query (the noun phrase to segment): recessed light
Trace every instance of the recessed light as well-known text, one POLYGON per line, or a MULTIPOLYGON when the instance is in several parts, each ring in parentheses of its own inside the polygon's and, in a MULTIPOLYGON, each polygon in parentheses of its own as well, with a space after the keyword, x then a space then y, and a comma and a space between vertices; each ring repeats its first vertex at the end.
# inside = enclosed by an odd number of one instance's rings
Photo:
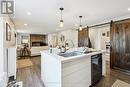
POLYGON ((130 11, 130 8, 128 8, 128 11, 130 11))
POLYGON ((24 26, 27 26, 29 24, 24 24, 24 26))
POLYGON ((27 15, 31 15, 32 13, 31 12, 27 12, 27 15))

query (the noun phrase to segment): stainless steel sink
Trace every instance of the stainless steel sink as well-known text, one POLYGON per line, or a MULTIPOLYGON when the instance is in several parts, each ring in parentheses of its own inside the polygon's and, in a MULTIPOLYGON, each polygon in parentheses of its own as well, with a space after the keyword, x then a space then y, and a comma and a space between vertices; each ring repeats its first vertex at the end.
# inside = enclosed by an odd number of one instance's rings
POLYGON ((68 53, 62 53, 58 54, 59 56, 66 57, 70 57, 75 56, 83 54, 79 52, 70 52, 68 53))

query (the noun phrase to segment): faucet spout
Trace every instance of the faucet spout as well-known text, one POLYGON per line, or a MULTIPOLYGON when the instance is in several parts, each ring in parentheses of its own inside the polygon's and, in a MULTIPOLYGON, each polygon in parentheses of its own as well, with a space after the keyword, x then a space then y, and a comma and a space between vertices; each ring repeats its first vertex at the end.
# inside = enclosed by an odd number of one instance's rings
POLYGON ((74 43, 71 39, 67 39, 65 42, 65 48, 69 43, 66 42, 69 41, 70 41, 72 45, 72 49, 73 48, 75 47, 74 43))

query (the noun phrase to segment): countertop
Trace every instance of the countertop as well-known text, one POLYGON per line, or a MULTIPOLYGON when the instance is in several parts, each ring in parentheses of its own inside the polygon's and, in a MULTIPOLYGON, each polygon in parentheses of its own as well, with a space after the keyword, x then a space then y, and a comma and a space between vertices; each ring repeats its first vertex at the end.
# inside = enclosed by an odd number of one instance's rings
MULTIPOLYGON (((84 58, 85 55, 86 57, 89 56, 87 57, 94 55, 102 53, 106 53, 104 52, 106 51, 102 50, 93 51, 89 53, 83 53, 80 55, 73 56, 69 57, 65 57, 57 55, 60 53, 58 53, 56 48, 53 48, 52 53, 48 53, 50 52, 47 50, 41 51, 42 56, 43 55, 47 54, 45 55, 49 55, 53 57, 54 58, 55 58, 60 61, 63 62, 70 60, 82 58, 84 58)), ((73 51, 77 51, 74 47, 73 49, 69 49, 66 53, 73 52, 73 51)))

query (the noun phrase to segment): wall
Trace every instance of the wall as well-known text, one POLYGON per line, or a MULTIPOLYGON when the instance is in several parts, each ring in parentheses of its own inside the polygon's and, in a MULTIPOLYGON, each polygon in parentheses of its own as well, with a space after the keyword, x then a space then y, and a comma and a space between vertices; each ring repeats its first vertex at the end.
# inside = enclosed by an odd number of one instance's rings
POLYGON ((7 72, 7 68, 8 70, 7 65, 7 48, 12 47, 10 46, 15 46, 16 45, 15 32, 15 27, 13 23, 9 17, 3 17, 5 18, 1 17, 0 18, 0 57, 1 55, 0 60, 0 72, 7 72), (10 25, 11 29, 11 41, 6 41, 6 23, 8 23, 10 25))
POLYGON ((110 25, 106 25, 108 26, 103 26, 94 28, 90 28, 89 30, 89 34, 90 40, 92 44, 92 48, 105 50, 106 48, 106 42, 110 42, 110 38, 106 36, 106 32, 109 31, 110 31, 110 25), (105 36, 102 36, 102 33, 105 33, 105 36))
POLYGON ((61 43, 60 39, 61 35, 64 35, 65 36, 65 40, 69 40, 66 42, 70 43, 70 47, 72 47, 72 45, 71 40, 73 42, 75 47, 79 46, 78 45, 78 31, 72 30, 65 30, 67 31, 56 32, 58 33, 53 33, 48 35, 48 41, 49 45, 53 45, 54 48, 56 45, 61 45, 64 43, 61 43))
POLYGON ((7 64, 7 60, 8 62, 7 57, 7 48, 11 47, 16 46, 16 40, 15 33, 16 35, 15 26, 12 21, 10 17, 5 17, 3 23, 4 21, 4 71, 7 72, 7 67, 8 69, 7 64), (5 27, 6 23, 8 23, 10 25, 11 29, 11 41, 6 41, 6 25, 5 27))
POLYGON ((48 46, 53 45, 51 46, 56 47, 58 44, 58 33, 50 33, 52 34, 48 34, 48 46))
POLYGON ((4 38, 3 35, 4 37, 3 32, 4 32, 3 29, 3 19, 4 18, 0 17, 0 73, 4 72, 4 57, 3 48, 4 50, 3 41, 4 38))

